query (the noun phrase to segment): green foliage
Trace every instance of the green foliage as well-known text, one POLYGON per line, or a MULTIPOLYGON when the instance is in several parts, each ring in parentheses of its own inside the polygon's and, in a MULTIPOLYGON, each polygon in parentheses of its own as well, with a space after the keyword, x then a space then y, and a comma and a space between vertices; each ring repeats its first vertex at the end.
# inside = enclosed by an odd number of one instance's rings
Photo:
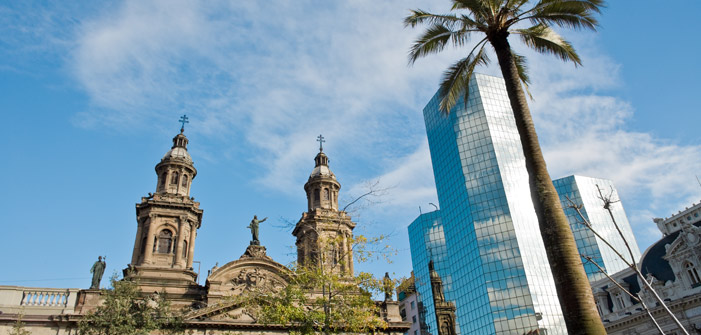
MULTIPOLYGON (((456 47, 464 47, 469 41, 471 36, 476 34, 483 37, 471 50, 465 58, 459 60, 444 73, 439 93, 441 110, 447 114, 461 96, 467 101, 469 82, 474 69, 489 62, 484 47, 487 41, 491 43, 497 51, 508 45, 506 38, 511 34, 519 36, 525 45, 541 53, 552 54, 564 61, 570 61, 577 65, 581 65, 581 60, 572 45, 553 30, 552 26, 576 29, 586 29, 595 30, 598 23, 595 17, 603 6, 603 0, 541 0, 533 2, 522 0, 495 1, 491 0, 452 0, 453 5, 451 10, 461 14, 434 14, 421 10, 412 10, 410 15, 405 18, 404 25, 410 27, 425 25, 429 26, 410 48, 409 61, 411 65, 419 58, 442 51, 446 45, 451 44, 456 47), (533 26, 521 29, 514 29, 528 22, 533 26), (526 4, 534 5, 527 9, 526 4)), ((529 77, 524 57, 512 53, 511 61, 515 63, 520 81, 528 88, 529 77)))
POLYGON ((10 335, 32 335, 30 334, 32 333, 24 328, 25 326, 22 320, 24 316, 24 312, 20 312, 17 317, 17 319, 11 330, 7 332, 10 335))
MULTIPOLYGON (((392 291, 394 285, 383 279, 377 279, 371 274, 362 272, 356 275, 347 275, 342 271, 347 265, 342 262, 347 258, 340 255, 338 262, 328 259, 331 250, 338 250, 332 245, 339 245, 341 241, 334 239, 318 241, 319 259, 311 266, 293 266, 293 273, 287 286, 279 290, 259 289, 237 297, 247 308, 259 322, 266 324, 280 324, 293 326, 292 334, 339 333, 370 333, 387 327, 387 323, 382 317, 380 311, 381 303, 376 302, 372 297, 387 291, 392 291)), ((383 237, 367 239, 363 236, 353 238, 355 259, 362 261, 379 256, 377 252, 389 247, 381 244, 383 237)))
POLYGON ((133 335, 148 334, 157 329, 162 333, 171 334, 181 333, 183 327, 182 318, 179 313, 172 310, 170 304, 163 294, 155 295, 143 299, 135 281, 117 280, 116 275, 111 278, 112 289, 104 290, 102 295, 103 303, 94 311, 86 315, 78 323, 79 334, 84 335, 133 335))

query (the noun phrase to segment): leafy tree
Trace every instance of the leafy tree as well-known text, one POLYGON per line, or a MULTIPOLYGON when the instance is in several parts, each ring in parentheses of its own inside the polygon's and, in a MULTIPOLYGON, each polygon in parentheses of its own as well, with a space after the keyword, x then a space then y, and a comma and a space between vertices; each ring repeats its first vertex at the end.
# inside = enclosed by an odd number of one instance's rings
POLYGON ((135 335, 148 334, 155 330, 159 330, 163 333, 180 333, 183 327, 182 320, 179 313, 172 310, 170 304, 163 294, 143 298, 136 282, 127 280, 117 280, 116 275, 111 278, 112 289, 103 290, 103 304, 80 320, 78 324, 78 330, 80 335, 135 335))
MULTIPOLYGON (((382 303, 374 300, 373 295, 393 291, 393 282, 376 278, 371 274, 362 272, 353 276, 345 275, 341 269, 345 266, 342 261, 346 257, 338 257, 341 261, 335 262, 327 257, 336 249, 332 246, 340 244, 341 240, 331 239, 326 240, 320 239, 318 245, 320 258, 314 263, 308 266, 293 265, 293 273, 287 286, 278 291, 267 288, 258 288, 251 292, 235 298, 245 305, 258 321, 267 324, 281 324, 293 326, 292 334, 339 333, 372 333, 376 330, 387 328, 387 324, 380 312, 382 303)), ((360 235, 353 238, 354 259, 362 261, 375 257, 377 253, 385 253, 387 246, 380 245, 384 237, 369 239, 360 235)))
POLYGON ((604 334, 605 330, 596 310, 588 280, 582 266, 572 234, 546 167, 522 85, 528 88, 529 79, 524 57, 512 50, 508 38, 511 34, 518 36, 525 45, 541 53, 551 54, 580 66, 581 60, 573 47, 550 27, 557 26, 566 28, 595 30, 598 24, 595 16, 605 4, 602 0, 452 0, 451 14, 434 14, 421 10, 413 10, 404 22, 406 26, 428 25, 427 29, 414 43, 410 52, 410 63, 414 63, 418 58, 440 52, 449 44, 458 47, 466 47, 472 36, 477 35, 481 38, 469 51, 466 57, 458 61, 445 71, 439 90, 440 108, 444 113, 449 113, 461 97, 467 102, 469 82, 476 67, 490 63, 486 46, 488 42, 496 54, 503 77, 524 152, 532 198, 569 334, 604 334))

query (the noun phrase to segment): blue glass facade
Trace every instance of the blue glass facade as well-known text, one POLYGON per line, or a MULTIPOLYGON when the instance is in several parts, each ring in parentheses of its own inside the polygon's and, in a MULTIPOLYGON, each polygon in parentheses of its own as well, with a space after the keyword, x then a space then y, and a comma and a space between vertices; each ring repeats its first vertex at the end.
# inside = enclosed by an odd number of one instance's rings
POLYGON ((459 101, 448 117, 440 113, 436 95, 424 109, 424 114, 438 196, 441 207, 440 211, 422 215, 410 225, 409 231, 417 288, 427 309, 427 321, 435 335, 435 317, 433 313, 427 268, 428 258, 433 257, 438 273, 444 279, 446 299, 455 302, 459 334, 523 334, 538 329, 546 330, 548 334, 566 334, 564 323, 533 206, 530 197, 525 161, 503 79, 477 74, 471 82, 468 102, 459 101), (437 261, 438 252, 426 246, 439 240, 445 247, 445 260, 437 261), (441 231, 442 236, 430 235, 435 231, 441 231))
POLYGON ((422 306, 425 309, 424 320, 431 334, 436 334, 437 326, 432 291, 430 287, 430 277, 428 268, 428 264, 431 259, 434 261, 434 267, 442 277, 444 292, 447 300, 453 301, 451 286, 452 279, 450 275, 449 266, 449 258, 447 252, 445 235, 440 215, 440 211, 434 211, 421 215, 410 224, 409 229, 409 235, 414 272, 415 284, 421 298, 422 306))
MULTIPOLYGON (((575 209, 569 207, 568 196, 576 205, 582 205, 581 213, 591 224, 594 230, 602 236, 618 250, 630 261, 626 246, 618 233, 608 212, 604 209, 597 186, 601 189, 603 196, 610 196, 614 200, 619 200, 618 195, 613 183, 609 180, 574 175, 554 180, 553 182, 561 201, 562 206, 570 223, 580 254, 589 256, 611 275, 628 267, 612 250, 593 234, 591 230, 581 223, 582 221, 575 209)), ((611 205, 612 212, 616 222, 626 238, 631 248, 634 258, 633 262, 637 263, 641 256, 639 249, 621 202, 616 202, 611 205)), ((584 267, 590 281, 594 281, 605 277, 595 265, 589 262, 585 262, 584 267)))

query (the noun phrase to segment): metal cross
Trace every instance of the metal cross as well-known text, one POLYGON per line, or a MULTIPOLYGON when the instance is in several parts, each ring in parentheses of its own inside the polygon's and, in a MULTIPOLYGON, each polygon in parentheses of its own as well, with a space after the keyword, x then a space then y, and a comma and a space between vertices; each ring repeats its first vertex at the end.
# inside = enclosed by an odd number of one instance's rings
POLYGON ((317 138, 317 140, 320 144, 320 151, 323 151, 323 144, 325 141, 324 137, 320 134, 317 138))
POLYGON ((181 130, 182 133, 184 130, 184 125, 187 123, 189 123, 188 118, 185 114, 180 118, 179 122, 182 123, 181 130))

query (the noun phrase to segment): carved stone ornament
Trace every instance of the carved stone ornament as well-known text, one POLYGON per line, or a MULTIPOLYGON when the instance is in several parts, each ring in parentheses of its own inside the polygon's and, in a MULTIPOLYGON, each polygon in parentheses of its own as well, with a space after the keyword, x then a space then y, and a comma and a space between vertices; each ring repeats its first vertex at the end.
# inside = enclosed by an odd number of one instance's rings
POLYGON ((699 228, 691 224, 687 223, 682 226, 682 233, 685 240, 688 246, 694 246, 698 244, 699 242, 699 236, 701 233, 701 228, 699 228))
POLYGON ((278 276, 267 270, 259 268, 244 268, 237 273, 230 281, 232 285, 231 290, 233 294, 239 294, 245 291, 261 290, 268 291, 279 291, 285 287, 285 282, 278 277, 278 276))

